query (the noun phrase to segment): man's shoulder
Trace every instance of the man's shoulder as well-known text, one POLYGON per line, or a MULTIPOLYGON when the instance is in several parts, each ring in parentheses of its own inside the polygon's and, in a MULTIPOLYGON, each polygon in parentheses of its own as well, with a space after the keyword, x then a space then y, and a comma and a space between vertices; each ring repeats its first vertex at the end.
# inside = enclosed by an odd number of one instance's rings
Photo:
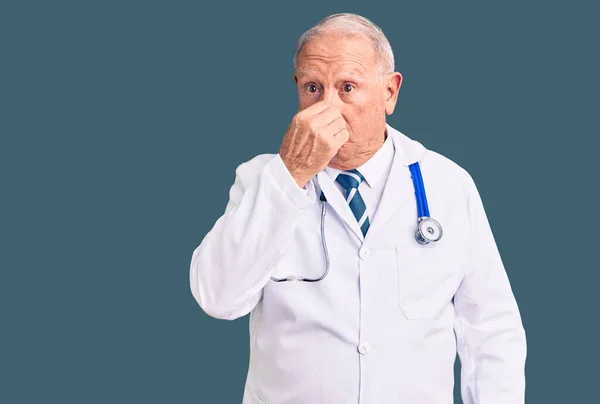
POLYGON ((278 155, 274 153, 263 153, 256 156, 246 161, 241 163, 237 168, 245 172, 256 173, 260 172, 271 160, 278 155))
POLYGON ((462 175, 467 174, 467 170, 459 164, 450 158, 444 155, 437 151, 427 148, 426 149, 426 157, 429 161, 429 163, 434 169, 441 170, 455 174, 462 175))
POLYGON ((419 161, 419 165, 422 172, 426 172, 428 176, 439 179, 441 181, 448 182, 455 185, 468 179, 469 175, 466 169, 453 160, 437 151, 430 148, 417 139, 410 137, 394 128, 390 127, 391 130, 396 133, 396 138, 400 146, 400 150, 404 153, 403 158, 409 162, 419 161))
POLYGON ((430 173, 434 173, 436 178, 451 186, 459 186, 463 189, 467 188, 472 185, 473 180, 466 168, 450 158, 432 149, 426 148, 425 159, 427 163, 425 169, 430 173))
POLYGON ((253 181, 259 174, 268 163, 279 155, 275 153, 263 153, 256 156, 250 159, 239 164, 235 171, 237 176, 242 183, 247 184, 253 181))

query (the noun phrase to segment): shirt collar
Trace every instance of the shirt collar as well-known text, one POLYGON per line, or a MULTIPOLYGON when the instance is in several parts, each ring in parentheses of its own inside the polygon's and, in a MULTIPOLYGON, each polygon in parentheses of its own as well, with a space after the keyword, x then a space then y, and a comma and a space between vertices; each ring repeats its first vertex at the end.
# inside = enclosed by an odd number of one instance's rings
MULTIPOLYGON (((387 169, 392 164, 394 153, 394 145, 387 127, 386 128, 386 138, 383 145, 380 148, 373 156, 362 165, 356 168, 363 176, 369 187, 373 188, 383 177, 387 169)), ((337 176, 342 170, 326 166, 324 170, 335 183, 337 176)))

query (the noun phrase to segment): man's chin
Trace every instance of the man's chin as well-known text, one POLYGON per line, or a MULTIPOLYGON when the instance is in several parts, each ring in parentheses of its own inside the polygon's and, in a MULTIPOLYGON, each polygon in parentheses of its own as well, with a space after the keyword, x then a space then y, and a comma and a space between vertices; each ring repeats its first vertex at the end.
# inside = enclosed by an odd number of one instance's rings
POLYGON ((342 145, 338 150, 331 160, 333 162, 340 162, 345 160, 344 156, 345 152, 345 145, 342 145))
POLYGON ((331 159, 329 163, 330 165, 332 164, 336 164, 340 162, 341 160, 340 156, 339 155, 340 152, 338 151, 331 159))
POLYGON ((331 159, 328 165, 333 168, 337 168, 344 165, 343 162, 346 160, 340 155, 340 151, 338 151, 331 159))

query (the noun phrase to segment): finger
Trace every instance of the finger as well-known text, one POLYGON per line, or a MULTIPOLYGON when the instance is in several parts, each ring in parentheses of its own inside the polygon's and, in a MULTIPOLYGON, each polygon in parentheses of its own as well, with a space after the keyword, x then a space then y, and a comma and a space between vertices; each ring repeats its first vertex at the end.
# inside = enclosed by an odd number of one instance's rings
POLYGON ((334 146, 338 148, 340 147, 349 140, 349 131, 345 128, 333 135, 334 142, 334 146))
POLYGON ((332 137, 336 134, 343 129, 347 128, 347 124, 345 120, 342 116, 340 116, 324 128, 323 131, 324 136, 331 137, 332 137))
POLYGON ((325 110, 329 107, 327 105, 324 101, 320 101, 308 107, 301 111, 301 113, 310 116, 316 115, 325 110))
POLYGON ((339 118, 343 118, 341 112, 338 108, 334 107, 329 107, 322 111, 317 115, 313 118, 316 120, 317 125, 322 126, 326 126, 330 124, 339 118))

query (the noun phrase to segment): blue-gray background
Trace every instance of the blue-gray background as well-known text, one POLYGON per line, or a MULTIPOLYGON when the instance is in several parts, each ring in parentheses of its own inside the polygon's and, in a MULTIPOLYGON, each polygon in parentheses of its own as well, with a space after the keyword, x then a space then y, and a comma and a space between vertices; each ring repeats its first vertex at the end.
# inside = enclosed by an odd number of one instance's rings
MULTIPOLYGON (((0 111, 2 202, 0 402, 7 403, 240 403, 248 364, 248 316, 232 322, 215 320, 204 314, 190 293, 188 275, 192 252, 225 209, 236 166, 260 153, 277 152, 286 127, 298 108, 291 61, 294 42, 307 29, 327 15, 338 12, 358 12, 380 25, 390 40, 403 81, 395 113, 387 119, 392 126, 466 168, 477 183, 517 300, 528 336, 527 403, 576 403, 593 401, 597 394, 598 285, 597 232, 598 91, 596 86, 598 42, 597 10, 572 2, 387 2, 379 5, 348 1, 327 3, 290 2, 267 6, 253 2, 206 4, 199 1, 73 2, 2 2, 0 9, 0 111)), ((456 403, 460 402, 457 360, 456 403)))

